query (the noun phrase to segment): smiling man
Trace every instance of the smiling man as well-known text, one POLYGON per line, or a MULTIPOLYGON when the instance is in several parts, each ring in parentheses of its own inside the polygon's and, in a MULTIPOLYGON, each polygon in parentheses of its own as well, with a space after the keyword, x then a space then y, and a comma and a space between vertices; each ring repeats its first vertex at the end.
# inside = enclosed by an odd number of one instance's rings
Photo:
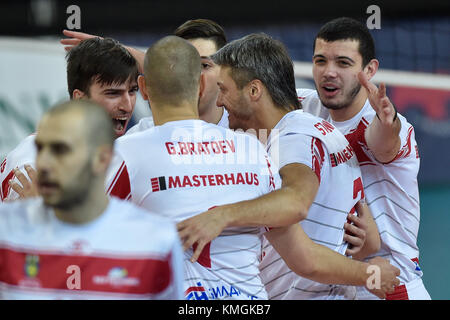
MULTIPOLYGON (((68 91, 71 99, 90 99, 105 108, 112 119, 114 124, 114 130, 116 137, 122 136, 125 132, 135 106, 136 101, 138 68, 136 60, 121 44, 112 39, 91 38, 83 41, 67 54, 67 73, 68 91)), ((8 154, 3 162, 0 177, 1 188, 0 193, 2 201, 15 199, 37 195, 36 184, 30 182, 21 169, 25 169, 31 181, 35 175, 33 168, 36 152, 34 143, 35 135, 33 134, 24 139, 17 147, 8 154)))
MULTIPOLYGON (((367 200, 380 234, 382 248, 372 256, 383 256, 401 271, 400 277, 401 285, 395 288, 394 293, 386 296, 389 300, 410 299, 431 299, 422 281, 422 271, 419 265, 419 248, 417 242, 420 219, 420 206, 417 176, 420 164, 420 158, 413 126, 395 108, 386 94, 386 87, 382 83, 378 88, 368 81, 377 73, 379 63, 375 55, 375 43, 369 31, 365 25, 351 18, 341 17, 326 23, 317 33, 313 48, 313 75, 317 91, 308 89, 298 89, 297 93, 305 109, 316 114, 321 113, 326 109, 329 113, 327 120, 344 134, 354 150, 359 161, 367 200)), ((376 299, 376 297, 362 288, 358 288, 358 299, 376 299)))

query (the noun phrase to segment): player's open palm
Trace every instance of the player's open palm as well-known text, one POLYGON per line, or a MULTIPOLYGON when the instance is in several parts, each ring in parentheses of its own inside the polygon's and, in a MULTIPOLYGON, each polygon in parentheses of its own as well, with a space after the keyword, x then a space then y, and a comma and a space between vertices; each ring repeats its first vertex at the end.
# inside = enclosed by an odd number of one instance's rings
POLYGON ((68 30, 63 30, 63 34, 69 38, 59 40, 61 41, 59 42, 65 46, 64 48, 66 51, 70 51, 73 47, 77 46, 81 41, 88 39, 97 37, 101 38, 102 37, 81 32, 72 31, 68 30))
POLYGON ((392 125, 395 119, 396 112, 394 107, 390 100, 386 95, 386 88, 384 83, 380 84, 379 88, 374 84, 369 81, 366 74, 362 71, 358 73, 358 79, 362 86, 366 89, 370 103, 377 115, 382 124, 387 125, 392 125))
POLYGON ((216 207, 208 211, 195 216, 180 222, 177 225, 178 233, 183 245, 183 251, 196 245, 193 255, 191 258, 191 262, 197 261, 204 247, 219 235, 226 226, 220 207, 216 207))

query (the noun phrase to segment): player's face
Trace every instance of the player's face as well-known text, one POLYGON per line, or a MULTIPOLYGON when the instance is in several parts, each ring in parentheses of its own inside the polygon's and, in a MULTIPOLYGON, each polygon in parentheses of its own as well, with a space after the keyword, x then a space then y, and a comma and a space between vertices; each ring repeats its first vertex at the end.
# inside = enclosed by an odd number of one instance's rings
POLYGON ((132 115, 136 101, 136 94, 138 90, 138 86, 136 80, 128 79, 127 81, 121 84, 114 83, 109 85, 95 82, 89 87, 89 98, 105 108, 110 115, 114 123, 114 129, 117 136, 122 136, 126 131, 127 126, 132 115))
POLYGON ((336 110, 344 108, 351 104, 360 91, 361 87, 357 77, 358 72, 362 70, 362 58, 358 50, 359 42, 352 40, 340 40, 331 42, 327 42, 320 38, 316 40, 315 49, 313 57, 313 75, 317 92, 323 105, 330 109, 336 110))
POLYGON ((70 117, 59 115, 45 116, 39 125, 36 138, 37 155, 36 164, 38 179, 38 190, 43 199, 44 203, 49 206, 62 209, 67 209, 79 204, 86 199, 93 178, 92 169, 92 151, 89 150, 86 137, 80 128, 83 128, 83 118, 81 114, 69 111, 70 117))
POLYGON ((199 115, 203 114, 206 110, 216 107, 216 102, 219 90, 217 86, 217 81, 219 74, 219 68, 209 57, 217 51, 216 44, 211 40, 198 38, 194 39, 188 40, 197 50, 201 57, 202 69, 202 73, 204 76, 205 82, 205 86, 203 94, 200 98, 199 105, 199 115))
POLYGON ((230 75, 230 67, 221 67, 220 69, 218 81, 219 93, 217 100, 217 106, 223 106, 228 112, 229 127, 232 129, 241 129, 246 130, 250 128, 250 122, 252 114, 249 101, 246 98, 244 94, 244 89, 239 89, 230 75))

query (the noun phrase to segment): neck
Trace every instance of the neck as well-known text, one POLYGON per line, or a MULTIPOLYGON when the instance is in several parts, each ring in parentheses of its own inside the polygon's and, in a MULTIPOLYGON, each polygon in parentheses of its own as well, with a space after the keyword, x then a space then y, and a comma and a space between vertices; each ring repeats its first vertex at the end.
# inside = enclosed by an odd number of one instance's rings
POLYGON ((151 106, 152 110, 153 118, 155 125, 161 125, 168 122, 173 121, 193 119, 199 119, 198 110, 197 105, 187 102, 182 103, 176 106, 165 104, 161 104, 152 102, 151 106))
POLYGON ((58 219, 64 222, 72 224, 84 224, 93 221, 97 218, 102 215, 108 205, 109 201, 107 196, 104 191, 104 185, 103 180, 96 188, 92 188, 92 191, 97 190, 97 192, 90 192, 86 198, 75 205, 69 208, 59 209, 61 208, 54 208, 55 214, 58 219))
POLYGON ((200 119, 205 121, 206 122, 214 124, 218 124, 220 121, 223 115, 223 107, 218 107, 214 105, 213 107, 207 108, 202 112, 199 113, 199 115, 200 119))
POLYGON ((364 106, 367 99, 367 94, 365 89, 361 88, 359 92, 353 100, 352 100, 351 104, 338 110, 328 109, 331 117, 335 121, 341 122, 346 121, 352 119, 355 115, 359 113, 364 106))
POLYGON ((284 108, 280 108, 276 106, 270 102, 267 106, 260 109, 261 112, 257 113, 256 119, 257 135, 259 140, 264 144, 266 144, 267 140, 272 130, 278 123, 289 111, 284 108))

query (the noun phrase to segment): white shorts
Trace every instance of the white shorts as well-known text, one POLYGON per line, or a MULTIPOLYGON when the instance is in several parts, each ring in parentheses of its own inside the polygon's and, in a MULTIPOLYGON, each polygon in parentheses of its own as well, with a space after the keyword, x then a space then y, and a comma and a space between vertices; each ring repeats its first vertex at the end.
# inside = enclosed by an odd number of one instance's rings
MULTIPOLYGON (((392 294, 387 295, 386 300, 432 300, 424 285, 421 278, 419 278, 402 285, 397 286, 395 292, 392 294)), ((358 287, 356 296, 358 300, 379 300, 379 298, 369 292, 366 288, 358 287)))

